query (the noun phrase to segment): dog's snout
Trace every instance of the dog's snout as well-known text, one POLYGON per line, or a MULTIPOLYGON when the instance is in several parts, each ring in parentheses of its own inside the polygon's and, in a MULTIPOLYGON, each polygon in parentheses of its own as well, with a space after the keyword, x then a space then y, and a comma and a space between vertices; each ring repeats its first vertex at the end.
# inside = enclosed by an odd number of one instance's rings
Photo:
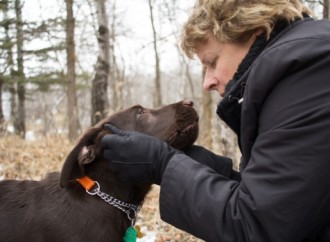
POLYGON ((183 103, 185 106, 193 107, 194 104, 192 100, 184 100, 183 103))

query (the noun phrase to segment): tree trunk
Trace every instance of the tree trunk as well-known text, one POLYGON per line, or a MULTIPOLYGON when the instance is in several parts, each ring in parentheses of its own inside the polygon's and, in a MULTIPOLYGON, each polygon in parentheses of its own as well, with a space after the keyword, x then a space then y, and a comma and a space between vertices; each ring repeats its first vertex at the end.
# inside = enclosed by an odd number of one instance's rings
POLYGON ((1 77, 0 80, 0 136, 5 130, 5 123, 3 111, 2 104, 2 100, 3 84, 4 83, 1 77))
POLYGON ((161 85, 161 81, 160 62, 158 50, 157 41, 157 34, 154 21, 153 6, 153 4, 151 0, 148 0, 149 5, 150 17, 153 34, 153 43, 155 58, 155 83, 154 100, 154 106, 157 107, 161 106, 162 104, 161 85))
MULTIPOLYGON (((5 32, 5 44, 3 45, 7 45, 8 44, 10 40, 9 35, 9 29, 8 10, 8 2, 4 0, 2 8, 3 16, 3 25, 5 32)), ((5 123, 3 109, 3 103, 2 98, 4 81, 3 77, 0 77, 0 133, 4 132, 6 128, 5 127, 5 123)), ((13 63, 12 59, 11 50, 11 46, 5 50, 9 51, 8 52, 8 56, 6 61, 6 65, 10 66, 11 69, 12 67, 12 63, 13 63)))
POLYGON ((95 0, 95 4, 98 23, 98 29, 97 36, 99 51, 96 65, 95 66, 95 76, 92 82, 92 111, 91 122, 93 126, 95 124, 105 117, 106 111, 108 104, 107 92, 109 71, 110 62, 109 43, 109 37, 108 18, 105 4, 105 0, 95 0))
POLYGON ((113 1, 110 12, 111 11, 112 12, 111 17, 111 21, 109 34, 110 42, 110 58, 111 64, 109 69, 111 97, 111 103, 110 105, 113 111, 116 111, 122 109, 124 105, 123 104, 124 99, 123 96, 123 89, 125 80, 124 76, 125 70, 125 66, 122 66, 120 71, 117 64, 117 60, 115 52, 115 48, 117 31, 118 23, 115 21, 117 21, 116 10, 116 1, 113 1))
MULTIPOLYGON (((3 9, 5 24, 4 22, 5 36, 5 45, 7 45, 7 49, 6 50, 8 54, 7 55, 6 64, 7 64, 10 71, 10 74, 13 80, 16 74, 14 70, 13 49, 12 51, 13 46, 13 42, 17 43, 16 40, 12 40, 9 34, 10 24, 10 19, 8 16, 9 6, 9 2, 4 0, 4 4, 3 9)), ((16 107, 17 107, 16 102, 16 96, 15 81, 9 82, 11 83, 6 83, 6 81, 2 80, 4 85, 5 82, 10 93, 10 110, 9 121, 11 121, 15 124, 15 113, 17 112, 16 107)))
POLYGON ((182 68, 183 73, 182 73, 185 77, 187 82, 185 82, 185 86, 186 84, 190 92, 192 99, 194 99, 195 101, 196 97, 194 87, 193 78, 192 78, 190 70, 189 65, 186 60, 183 53, 180 49, 178 45, 177 46, 177 52, 179 57, 180 65, 182 68))
POLYGON ((67 21, 66 26, 66 39, 67 61, 67 78, 68 84, 67 93, 68 109, 67 107, 68 124, 69 132, 68 137, 70 141, 74 141, 78 136, 78 131, 79 127, 78 116, 77 97, 76 92, 76 85, 75 62, 75 51, 74 32, 74 28, 75 22, 73 14, 73 0, 66 0, 67 21))
POLYGON ((323 18, 326 19, 330 19, 330 0, 324 0, 323 3, 323 18))
POLYGON ((14 125, 15 133, 19 135, 24 138, 26 130, 25 129, 25 77, 24 73, 23 54, 23 43, 24 39, 23 32, 22 9, 22 5, 20 0, 15 0, 16 23, 17 39, 17 44, 16 42, 17 50, 17 74, 16 72, 17 80, 17 88, 18 102, 17 109, 15 112, 14 125))
MULTIPOLYGON (((203 146, 209 149, 212 149, 212 135, 211 137, 212 131, 212 100, 211 95, 209 92, 203 91, 202 102, 202 116, 201 121, 202 119, 200 131, 201 129, 201 140, 202 146, 203 146)), ((202 77, 204 81, 205 72, 203 68, 202 77)))
MULTIPOLYGON (((195 92, 194 88, 193 79, 191 75, 189 65, 182 50, 181 50, 179 45, 175 45, 175 46, 177 50, 178 56, 180 63, 181 71, 182 69, 181 75, 183 75, 186 79, 184 80, 188 81, 183 84, 189 89, 190 95, 194 101, 195 100, 196 100, 195 92)), ((177 21, 175 21, 178 17, 176 13, 178 6, 176 5, 177 1, 173 0, 169 2, 164 2, 164 8, 166 9, 168 21, 169 21, 172 27, 172 32, 174 33, 178 33, 177 25, 177 21)), ((175 38, 179 40, 179 36, 174 34, 175 38)), ((185 92, 186 88, 184 86, 184 96, 187 96, 185 92)))

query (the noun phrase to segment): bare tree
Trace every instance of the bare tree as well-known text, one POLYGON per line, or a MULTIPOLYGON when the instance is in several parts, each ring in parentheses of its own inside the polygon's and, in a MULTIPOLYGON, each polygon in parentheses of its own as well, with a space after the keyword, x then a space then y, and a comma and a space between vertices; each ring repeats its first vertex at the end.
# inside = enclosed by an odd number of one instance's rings
POLYGON ((23 48, 23 44, 24 40, 23 31, 22 8, 22 5, 20 0, 15 0, 16 25, 17 43, 16 41, 17 53, 17 68, 16 72, 17 84, 17 91, 18 103, 17 108, 15 111, 14 122, 14 126, 15 132, 24 138, 26 130, 25 125, 25 76, 24 71, 23 48))
MULTIPOLYGON (((212 101, 211 94, 208 92, 204 91, 202 95, 202 112, 201 129, 200 127, 201 133, 201 137, 203 137, 201 140, 202 145, 208 148, 212 148, 212 140, 211 136, 212 132, 212 118, 213 114, 212 105, 212 101)), ((205 75, 205 71, 203 68, 202 75, 202 79, 203 81, 205 75)))
POLYGON ((8 67, 12 68, 13 63, 12 58, 12 53, 11 55, 12 50, 12 46, 9 35, 9 28, 10 22, 8 18, 8 1, 3 1, 1 8, 3 15, 2 25, 4 29, 4 39, 1 44, 1 58, 4 59, 0 75, 0 133, 4 131, 5 131, 5 122, 3 110, 2 96, 4 88, 3 89, 5 82, 4 77, 6 73, 8 67))
POLYGON ((2 96, 3 84, 4 82, 2 78, 0 76, 0 135, 5 129, 5 123, 3 111, 2 104, 2 96))
MULTIPOLYGON (((194 87, 193 78, 191 74, 188 61, 183 52, 178 44, 174 44, 177 51, 180 64, 181 75, 183 75, 184 76, 186 80, 185 85, 187 85, 190 92, 192 99, 196 99, 194 87)), ((180 30, 182 29, 178 29, 178 24, 175 20, 177 19, 177 14, 176 12, 178 8, 177 3, 177 1, 173 0, 169 1, 164 1, 163 5, 162 10, 166 12, 165 14, 170 24, 172 29, 172 33, 177 41, 180 37, 180 30)))
POLYGON ((97 38, 99 50, 97 61, 95 68, 95 76, 92 82, 92 112, 91 121, 94 125, 104 117, 106 108, 108 105, 107 93, 109 70, 110 63, 109 42, 109 37, 108 18, 106 10, 105 0, 95 0, 96 13, 97 17, 98 27, 97 38))
POLYGON ((66 9, 67 13, 66 28, 66 38, 67 60, 67 82, 68 80, 67 96, 68 106, 67 111, 69 132, 68 137, 70 141, 75 140, 78 136, 78 131, 79 127, 78 116, 77 97, 76 92, 76 83, 75 60, 75 49, 74 32, 75 22, 73 14, 73 0, 66 0, 66 9))
POLYGON ((153 4, 152 0, 148 0, 149 9, 150 13, 150 19, 152 28, 153 36, 153 44, 155 59, 155 81, 154 100, 154 106, 160 106, 162 103, 161 84, 161 80, 160 61, 158 48, 157 41, 157 35, 154 18, 153 4))
POLYGON ((126 30, 122 30, 123 33, 119 33, 120 28, 122 27, 116 11, 117 10, 116 1, 113 1, 110 8, 111 8, 110 25, 110 37, 109 35, 110 41, 110 62, 111 60, 110 73, 111 97, 111 106, 114 111, 121 109, 123 106, 124 99, 123 96, 123 91, 125 79, 125 64, 123 59, 123 55, 118 57, 122 60, 123 65, 119 68, 117 61, 116 49, 115 47, 117 43, 116 41, 117 37, 121 34, 126 33, 126 30))
POLYGON ((321 17, 325 19, 330 19, 330 0, 302 0, 303 3, 307 3, 310 8, 314 11, 319 12, 318 10, 322 5, 323 13, 322 11, 322 16, 318 16, 316 17, 321 17))
POLYGON ((119 73, 117 63, 117 59, 115 53, 115 45, 117 28, 116 23, 117 25, 116 5, 116 1, 113 1, 110 7, 111 11, 110 28, 109 32, 110 44, 110 55, 111 65, 109 69, 110 78, 111 94, 111 106, 113 110, 115 110, 120 107, 121 100, 118 99, 122 96, 122 90, 118 89, 119 75, 119 73))
POLYGON ((330 19, 330 0, 323 0, 323 18, 326 19, 330 19))

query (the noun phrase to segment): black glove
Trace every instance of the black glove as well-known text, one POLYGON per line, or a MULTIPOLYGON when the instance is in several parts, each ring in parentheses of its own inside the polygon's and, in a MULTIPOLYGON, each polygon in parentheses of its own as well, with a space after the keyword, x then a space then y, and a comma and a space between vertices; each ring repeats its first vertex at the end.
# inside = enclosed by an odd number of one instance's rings
POLYGON ((185 154, 196 161, 209 167, 218 173, 229 178, 233 177, 232 176, 232 160, 226 157, 220 156, 210 151, 203 147, 195 145, 184 150, 185 154))
POLYGON ((170 159, 176 154, 181 153, 180 151, 176 150, 164 142, 154 137, 134 131, 124 131, 108 124, 104 126, 112 131, 113 134, 104 136, 102 140, 102 146, 104 149, 104 156, 109 162, 111 170, 118 173, 119 178, 123 181, 134 183, 152 183, 160 185, 164 171, 170 159))

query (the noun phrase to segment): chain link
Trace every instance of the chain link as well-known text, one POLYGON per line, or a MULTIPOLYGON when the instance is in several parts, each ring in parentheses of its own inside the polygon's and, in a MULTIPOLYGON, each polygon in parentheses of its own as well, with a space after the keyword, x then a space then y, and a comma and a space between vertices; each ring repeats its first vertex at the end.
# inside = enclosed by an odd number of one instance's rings
POLYGON ((91 195, 97 195, 103 200, 107 203, 117 208, 127 214, 128 219, 132 222, 132 226, 134 224, 134 220, 137 214, 140 210, 140 206, 138 206, 133 204, 127 203, 113 197, 108 194, 101 191, 100 192, 100 187, 99 183, 95 181, 95 185, 90 191, 86 190, 87 193, 91 195), (135 217, 130 216, 132 215, 132 211, 134 216, 135 217))

